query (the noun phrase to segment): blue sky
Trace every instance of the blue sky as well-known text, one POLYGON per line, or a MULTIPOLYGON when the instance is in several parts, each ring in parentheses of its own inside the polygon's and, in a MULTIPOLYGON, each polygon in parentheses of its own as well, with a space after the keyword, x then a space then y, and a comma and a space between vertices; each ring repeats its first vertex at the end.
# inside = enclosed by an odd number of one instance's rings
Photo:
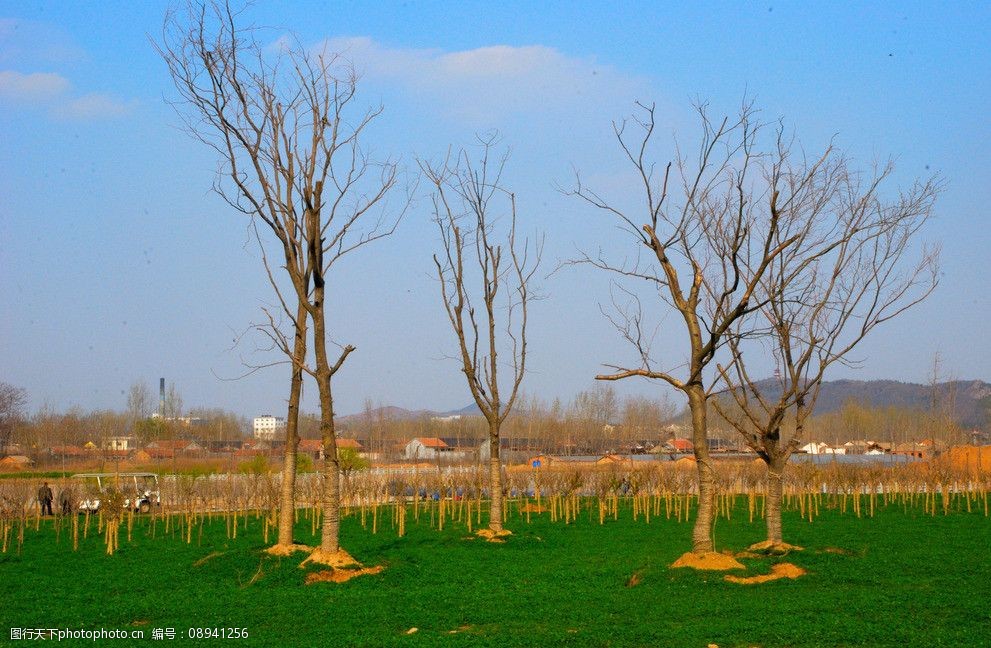
MULTIPOLYGON (((475 132, 498 127, 512 153, 507 180, 517 193, 521 223, 547 233, 546 268, 598 245, 623 253, 613 227, 557 191, 578 167, 595 185, 622 195, 632 182, 611 136, 611 121, 629 114, 636 99, 656 102, 664 141, 691 141, 696 132, 690 101, 708 99, 716 112, 732 111, 749 92, 770 119, 784 117, 810 151, 834 140, 863 167, 892 155, 898 165, 892 188, 937 171, 948 183, 926 237, 943 245, 943 282, 931 300, 879 331, 860 348, 861 369, 836 371, 832 377, 881 378, 925 382, 935 353, 940 352, 947 377, 989 379, 991 302, 986 205, 991 204, 989 6, 985 3, 376 3, 279 3, 258 1, 244 16, 275 39, 292 29, 306 45, 327 41, 348 54, 362 72, 361 102, 386 108, 368 140, 377 152, 401 157, 408 166, 470 141, 475 132)), ((215 164, 210 152, 184 135, 166 99, 174 92, 153 46, 167 5, 154 2, 49 3, 1 1, 0 11, 0 379, 27 388, 33 406, 123 407, 125 390, 134 380, 174 382, 189 406, 220 406, 248 415, 283 409, 286 370, 275 367, 236 381, 245 365, 274 360, 251 338, 232 343, 272 298, 243 220, 209 192, 215 164)), ((356 255, 340 267, 332 302, 335 338, 359 347, 335 383, 339 412, 360 411, 363 401, 440 409, 460 407, 470 400, 456 367, 429 260, 438 243, 425 200, 420 200, 392 239, 356 255)), ((631 361, 631 354, 598 311, 609 298, 607 279, 585 270, 571 270, 541 280, 546 299, 534 306, 532 369, 524 388, 546 398, 567 398, 589 386, 603 363, 631 361)), ((664 316, 658 349, 676 365, 679 333, 664 316)), ((630 382, 622 391, 652 393, 660 387, 630 382)))

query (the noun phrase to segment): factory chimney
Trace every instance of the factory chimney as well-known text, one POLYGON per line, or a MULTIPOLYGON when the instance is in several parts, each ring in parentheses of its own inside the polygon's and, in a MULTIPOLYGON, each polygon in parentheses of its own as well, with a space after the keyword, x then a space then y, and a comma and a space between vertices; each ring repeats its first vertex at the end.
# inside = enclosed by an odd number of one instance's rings
POLYGON ((159 415, 160 417, 164 417, 165 411, 165 379, 163 376, 160 380, 160 392, 159 415))

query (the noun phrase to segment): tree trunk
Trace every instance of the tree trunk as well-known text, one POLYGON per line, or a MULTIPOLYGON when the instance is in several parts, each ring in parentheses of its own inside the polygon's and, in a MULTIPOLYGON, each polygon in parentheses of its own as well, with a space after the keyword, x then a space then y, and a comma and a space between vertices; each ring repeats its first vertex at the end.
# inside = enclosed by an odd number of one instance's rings
POLYGON ((489 529, 500 533, 503 529, 503 495, 500 452, 499 425, 490 421, 490 457, 489 461, 490 477, 490 491, 491 501, 489 529))
POLYGON ((714 504, 716 485, 715 474, 709 454, 707 440, 707 403, 703 385, 690 385, 687 389, 693 429, 693 438, 694 454, 697 464, 699 487, 699 496, 697 516, 692 535, 693 552, 697 554, 714 552, 712 533, 714 514, 714 504))
POLYGON ((313 320, 315 365, 321 413, 320 428, 324 454, 323 517, 320 550, 326 553, 335 553, 340 549, 339 542, 340 470, 337 451, 331 383, 332 371, 327 357, 324 303, 324 287, 322 281, 315 281, 312 316, 313 320))
POLYGON ((783 543, 782 536, 781 507, 783 492, 783 472, 787 461, 779 457, 774 457, 768 463, 768 489, 765 510, 765 514, 767 530, 767 541, 776 544, 783 543))
POLYGON ((300 301, 297 311, 293 355, 294 361, 292 369, 291 385, 286 423, 286 439, 280 496, 279 513, 278 545, 288 546, 293 544, 293 531, 295 520, 295 494, 297 454, 299 440, 298 431, 299 409, 303 379, 302 363, 305 359, 306 352, 307 314, 305 302, 300 301))

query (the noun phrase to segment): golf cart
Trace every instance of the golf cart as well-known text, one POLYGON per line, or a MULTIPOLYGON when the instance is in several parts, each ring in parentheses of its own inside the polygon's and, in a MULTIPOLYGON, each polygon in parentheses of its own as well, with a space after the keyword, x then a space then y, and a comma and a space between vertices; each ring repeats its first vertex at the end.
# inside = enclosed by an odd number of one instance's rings
POLYGON ((82 491, 80 495, 79 512, 95 512, 99 509, 102 495, 112 488, 118 488, 125 496, 123 507, 139 513, 149 513, 152 507, 161 505, 158 475, 154 473, 121 473, 87 473, 73 475, 71 478, 82 481, 82 491))

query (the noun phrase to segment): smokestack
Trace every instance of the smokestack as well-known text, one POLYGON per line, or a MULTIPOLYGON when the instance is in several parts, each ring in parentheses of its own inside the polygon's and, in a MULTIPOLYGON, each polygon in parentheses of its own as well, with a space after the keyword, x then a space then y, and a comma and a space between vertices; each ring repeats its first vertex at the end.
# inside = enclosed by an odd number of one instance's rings
POLYGON ((160 380, 160 394, 159 415, 164 418, 165 408, 165 379, 163 376, 160 380))

